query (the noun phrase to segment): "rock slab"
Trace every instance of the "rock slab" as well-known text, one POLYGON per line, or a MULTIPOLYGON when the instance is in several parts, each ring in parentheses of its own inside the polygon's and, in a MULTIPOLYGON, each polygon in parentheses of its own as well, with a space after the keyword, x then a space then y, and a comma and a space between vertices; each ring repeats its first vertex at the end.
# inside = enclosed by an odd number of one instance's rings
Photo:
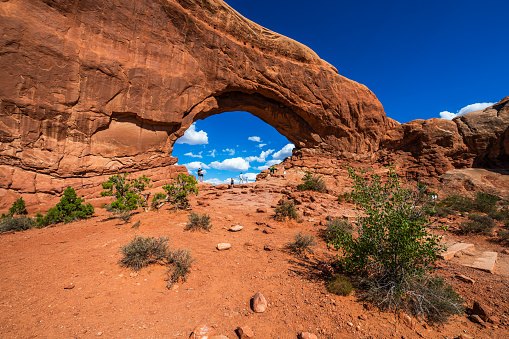
POLYGON ((474 268, 491 273, 494 273, 495 267, 496 262, 498 257, 498 253, 496 252, 490 252, 486 251, 488 252, 482 252, 480 256, 476 258, 472 264, 466 264, 464 265, 470 267, 474 268))
POLYGON ((456 243, 452 245, 448 247, 447 247, 446 251, 440 254, 440 257, 445 260, 449 260, 453 258, 455 255, 457 253, 467 249, 473 249, 474 245, 473 244, 461 243, 456 243))

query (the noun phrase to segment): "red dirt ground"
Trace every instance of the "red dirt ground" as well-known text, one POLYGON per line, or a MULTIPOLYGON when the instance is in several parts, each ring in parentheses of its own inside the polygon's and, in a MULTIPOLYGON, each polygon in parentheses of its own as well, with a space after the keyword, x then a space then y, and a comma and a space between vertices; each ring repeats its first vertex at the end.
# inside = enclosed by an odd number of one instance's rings
POLYGON ((317 267, 318 261, 330 261, 336 253, 328 249, 320 234, 323 228, 320 224, 328 214, 336 216, 354 214, 353 205, 337 203, 335 195, 315 194, 316 202, 304 201, 300 207, 311 206, 303 223, 282 223, 271 220, 272 208, 283 195, 280 191, 291 190, 298 184, 281 178, 271 178, 267 181, 225 191, 203 184, 199 196, 192 200, 193 211, 210 214, 213 228, 210 233, 183 231, 189 212, 174 212, 164 208, 158 212, 140 212, 126 225, 98 207, 105 200, 90 201, 97 206, 96 215, 88 220, 0 236, 0 337, 6 338, 83 338, 100 336, 110 338, 188 338, 196 326, 206 323, 216 328, 216 333, 237 339, 235 329, 239 326, 250 325, 257 338, 296 338, 301 331, 313 332, 320 338, 453 338, 463 333, 476 338, 509 338, 509 313, 508 278, 502 275, 486 273, 447 262, 440 271, 466 299, 469 308, 476 299, 491 306, 501 322, 475 325, 465 316, 455 316, 444 326, 434 327, 416 322, 413 330, 393 314, 380 312, 358 301, 354 295, 346 297, 329 294, 325 288, 326 281, 317 267), (170 247, 188 249, 196 260, 186 282, 175 284, 171 291, 166 288, 165 267, 154 265, 135 273, 119 266, 119 248, 133 239, 133 235, 169 237, 170 247), (299 231, 316 237, 318 244, 313 254, 306 257, 298 257, 286 251, 285 246, 299 231), (269 302, 265 313, 254 313, 250 308, 250 300, 256 292, 261 292, 269 302), (473 286, 454 278, 459 272, 477 280, 473 286), (231 243, 231 250, 217 251, 216 245, 223 242, 231 243), (235 234, 226 228, 239 224, 245 228, 235 234), (272 234, 262 233, 267 223, 275 228, 272 234), (272 251, 263 250, 266 244, 273 244, 276 249, 272 251), (134 230, 131 225, 139 220, 141 226, 134 230), (256 213, 258 207, 267 209, 267 213, 256 213))

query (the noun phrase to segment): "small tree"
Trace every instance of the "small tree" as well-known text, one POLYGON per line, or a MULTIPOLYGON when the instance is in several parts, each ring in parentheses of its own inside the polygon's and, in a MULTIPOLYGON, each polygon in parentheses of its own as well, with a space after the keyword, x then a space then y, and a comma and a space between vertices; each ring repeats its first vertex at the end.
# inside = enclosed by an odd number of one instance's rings
POLYGON ((144 175, 136 179, 128 179, 129 172, 122 175, 118 174, 109 177, 108 181, 102 183, 102 187, 107 191, 100 192, 102 196, 115 196, 116 200, 110 204, 111 209, 114 213, 119 214, 122 212, 129 212, 141 207, 148 207, 148 201, 150 194, 144 192, 145 188, 153 186, 149 184, 151 180, 144 175))
POLYGON ((358 217, 359 227, 357 239, 345 230, 338 229, 336 239, 329 240, 335 248, 342 250, 343 256, 338 259, 344 268, 367 278, 369 288, 366 297, 375 302, 382 308, 393 310, 402 308, 415 315, 427 318, 432 321, 444 321, 450 313, 462 313, 462 299, 450 289, 435 289, 440 283, 427 274, 432 273, 437 256, 442 250, 439 237, 429 233, 426 229, 430 207, 433 201, 421 186, 416 190, 402 188, 395 172, 391 168, 384 183, 378 175, 364 175, 363 170, 359 176, 354 169, 348 168, 349 176, 355 181, 351 195, 353 201, 364 210, 365 217, 358 217), (448 290, 446 294, 440 295, 439 292, 448 290))
POLYGON ((197 182, 193 176, 181 173, 175 178, 171 184, 166 185, 162 187, 165 190, 166 194, 159 193, 155 195, 152 202, 152 206, 157 209, 161 208, 166 202, 168 202, 175 206, 176 209, 185 209, 189 207, 189 201, 187 196, 192 193, 198 195, 199 190, 197 186, 197 182))
POLYGON ((64 192, 62 197, 55 207, 50 208, 45 216, 41 214, 37 214, 37 226, 45 226, 62 222, 66 223, 81 219, 85 219, 94 214, 94 207, 89 203, 85 205, 84 203, 84 199, 77 197, 75 190, 69 186, 68 186, 64 192))
POLYGON ((20 215, 27 215, 26 205, 25 202, 21 196, 20 198, 15 201, 9 209, 9 216, 20 215))

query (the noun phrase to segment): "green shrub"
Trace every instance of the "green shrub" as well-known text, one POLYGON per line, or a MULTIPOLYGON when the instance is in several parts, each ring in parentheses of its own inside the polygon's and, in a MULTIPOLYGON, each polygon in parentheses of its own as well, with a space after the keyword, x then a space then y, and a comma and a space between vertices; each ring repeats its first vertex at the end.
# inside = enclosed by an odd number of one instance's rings
POLYGON ((188 218, 188 221, 184 229, 194 231, 202 229, 209 232, 212 227, 210 223, 210 216, 206 214, 201 215, 197 213, 191 212, 188 218))
MULTIPOLYGON (((439 284, 428 275, 433 272, 437 256, 443 249, 440 243, 440 237, 431 234, 427 230, 429 210, 433 208, 433 198, 420 188, 414 190, 401 187, 399 179, 394 171, 390 169, 386 180, 375 174, 368 175, 364 170, 359 174, 352 168, 348 168, 349 176, 355 181, 351 195, 352 199, 364 212, 365 216, 358 218, 359 234, 356 239, 348 231, 339 231, 337 238, 331 241, 334 247, 343 251, 338 261, 345 270, 355 273, 365 281, 365 297, 380 307, 394 311, 402 309, 417 316, 426 318, 430 321, 443 321, 449 315, 460 312, 462 300, 454 298, 455 294, 448 294, 444 298, 434 295, 439 284)), ((441 290, 453 291, 443 283, 441 290)))
POLYGON ((274 218, 279 221, 283 221, 287 219, 293 219, 298 220, 300 217, 297 212, 294 201, 290 200, 282 199, 274 209, 275 213, 274 218))
POLYGON ((354 229, 353 225, 349 221, 342 218, 334 218, 326 222, 325 236, 326 242, 330 242, 339 237, 341 233, 345 232, 352 233, 354 229))
POLYGON ((501 221, 509 220, 509 210, 507 207, 503 207, 501 210, 497 211, 490 212, 489 215, 492 218, 496 220, 501 221))
POLYGON ((351 282, 349 278, 343 275, 334 275, 330 281, 329 282, 327 286, 328 291, 331 293, 344 296, 348 296, 353 291, 353 287, 351 282))
POLYGON ((167 243, 170 238, 160 237, 159 238, 149 237, 145 238, 140 236, 136 236, 130 243, 121 247, 120 251, 123 255, 119 262, 121 266, 131 268, 137 271, 144 267, 154 263, 165 264, 168 257, 168 247, 167 243))
POLYGON ((23 231, 32 228, 36 227, 36 221, 32 218, 23 216, 19 217, 15 217, 7 216, 7 217, 0 219, 0 233, 11 231, 23 231))
POLYGON ((502 242, 506 242, 509 241, 509 230, 502 229, 498 231, 498 240, 502 242))
POLYGON ((171 203, 177 210, 182 209, 186 209, 190 207, 188 198, 187 197, 188 195, 193 193, 196 195, 198 195, 199 190, 197 186, 197 182, 193 176, 184 174, 179 174, 173 181, 171 184, 166 185, 162 187, 166 193, 159 193, 154 196, 152 203, 153 208, 158 209, 160 208, 167 202, 171 203))
POLYGON ((495 225, 494 220, 488 216, 476 214, 470 214, 468 218, 471 221, 462 222, 460 225, 460 231, 465 234, 476 233, 481 233, 487 235, 491 235, 493 229, 495 225))
POLYGON ((9 209, 9 216, 20 215, 27 215, 26 205, 25 202, 21 196, 20 198, 15 201, 9 209))
POLYGON ((313 252, 312 247, 316 246, 316 243, 314 237, 310 235, 304 235, 300 232, 295 235, 294 240, 294 241, 287 244, 287 248, 291 250, 293 252, 299 255, 305 254, 307 252, 313 252))
POLYGON ((109 177, 108 181, 102 183, 102 187, 106 190, 100 193, 103 196, 114 196, 116 200, 110 204, 111 208, 110 210, 116 214, 126 211, 132 211, 140 207, 148 207, 148 201, 150 194, 144 192, 145 188, 151 187, 150 182, 151 180, 144 175, 136 179, 128 180, 129 173, 125 172, 123 175, 117 174, 109 177))
POLYGON ((489 213, 495 211, 497 202, 500 200, 500 197, 490 194, 483 192, 477 192, 474 202, 475 208, 477 211, 485 213, 489 213))
POLYGON ((167 270, 167 288, 171 289, 172 285, 180 280, 181 281, 186 281, 188 276, 190 272, 191 265, 194 260, 190 254, 191 253, 187 250, 178 249, 178 250, 169 253, 167 260, 167 264, 172 266, 167 270))
POLYGON ((473 210, 474 208, 474 202, 471 198, 459 195, 452 195, 448 197, 447 197, 440 202, 439 206, 447 207, 459 212, 469 212, 473 210))
POLYGON ((38 214, 37 217, 37 226, 41 227, 62 222, 67 223, 82 219, 86 219, 90 216, 94 214, 94 207, 89 203, 85 205, 84 203, 84 199, 77 197, 75 190, 69 186, 68 186, 64 192, 60 202, 56 204, 56 206, 49 209, 46 215, 38 214))
POLYGON ((304 177, 301 179, 305 182, 302 184, 298 185, 298 189, 301 190, 308 190, 320 192, 325 192, 326 190, 326 186, 322 176, 320 174, 319 176, 315 175, 308 171, 306 171, 304 177))
POLYGON ((449 215, 455 214, 455 211, 452 209, 448 207, 442 206, 436 206, 434 211, 435 212, 430 215, 435 215, 438 217, 442 217, 440 218, 446 217, 449 215))

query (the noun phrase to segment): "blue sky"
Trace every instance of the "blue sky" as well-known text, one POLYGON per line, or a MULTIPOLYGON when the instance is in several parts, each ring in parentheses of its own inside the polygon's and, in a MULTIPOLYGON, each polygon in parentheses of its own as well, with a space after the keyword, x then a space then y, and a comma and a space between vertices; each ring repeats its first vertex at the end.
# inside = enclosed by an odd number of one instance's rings
MULTIPOLYGON (((383 105, 387 116, 403 123, 416 119, 427 119, 437 117, 452 118, 458 114, 482 108, 509 95, 509 26, 507 20, 509 1, 504 0, 380 1, 342 1, 260 0, 256 1, 226 0, 228 4, 247 18, 267 28, 296 40, 310 47, 323 59, 335 66, 340 74, 365 85, 373 91, 383 105)), ((208 167, 205 179, 221 181, 232 175, 238 176, 246 164, 238 159, 223 165, 224 160, 239 158, 249 162, 249 168, 241 172, 258 173, 260 167, 273 159, 272 155, 288 145, 288 141, 274 129, 249 114, 224 113, 198 122, 194 125, 195 133, 202 131, 208 135, 208 143, 196 145, 176 144, 172 155, 179 157, 179 165, 201 160, 208 167), (259 157, 269 151, 263 163, 246 157, 259 157), (185 156, 186 152, 196 155, 201 151, 202 159, 185 156), (219 153, 224 149, 235 150, 235 154, 219 153), (252 136, 260 138, 261 142, 248 140, 252 136), (215 149, 215 158, 205 155, 215 149)))

